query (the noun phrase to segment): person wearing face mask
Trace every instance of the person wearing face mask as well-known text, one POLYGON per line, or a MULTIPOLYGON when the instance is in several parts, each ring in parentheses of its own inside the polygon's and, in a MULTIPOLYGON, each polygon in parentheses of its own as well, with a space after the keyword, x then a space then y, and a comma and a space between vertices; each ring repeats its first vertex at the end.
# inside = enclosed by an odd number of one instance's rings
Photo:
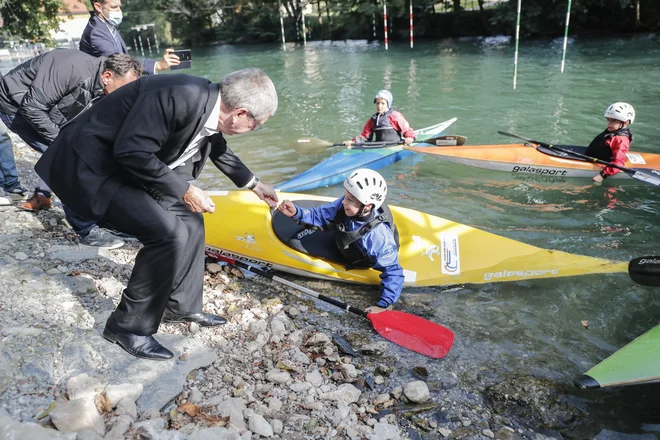
MULTIPOLYGON (((125 54, 116 54, 109 57, 94 58, 77 50, 67 49, 58 49, 28 60, 0 78, 0 118, 7 127, 37 152, 44 153, 58 136, 60 129, 99 98, 140 77, 143 69, 141 63, 125 54)), ((78 235, 82 244, 113 249, 123 246, 124 242, 98 227, 94 221, 89 221, 77 215, 64 206, 64 210, 69 223, 78 235)), ((31 197, 26 201, 17 205, 20 210, 35 211, 51 208, 51 191, 45 182, 40 181, 31 197)))
MULTIPOLYGON (((80 51, 95 57, 108 56, 117 53, 128 54, 127 46, 117 29, 123 19, 123 14, 121 8, 121 0, 100 0, 93 2, 94 11, 90 12, 91 16, 81 38, 79 46, 80 51)), ((157 61, 149 60, 143 60, 144 74, 153 74, 179 64, 178 56, 171 53, 174 49, 168 48, 164 53, 161 60, 157 61)))

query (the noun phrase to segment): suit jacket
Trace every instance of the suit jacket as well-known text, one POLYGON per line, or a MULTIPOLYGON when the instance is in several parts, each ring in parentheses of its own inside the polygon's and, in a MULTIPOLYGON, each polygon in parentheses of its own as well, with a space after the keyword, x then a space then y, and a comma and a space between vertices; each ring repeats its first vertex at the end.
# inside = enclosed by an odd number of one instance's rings
MULTIPOLYGON (((83 32, 79 45, 79 49, 83 52, 95 57, 107 57, 116 53, 121 53, 128 54, 128 50, 126 44, 117 29, 114 37, 107 24, 98 18, 94 12, 90 12, 91 16, 86 27, 83 32)), ((146 75, 155 73, 155 61, 151 60, 143 60, 144 71, 146 75)))
POLYGON ((169 200, 180 200, 189 187, 188 181, 198 176, 208 158, 239 187, 245 186, 254 176, 227 146, 224 137, 219 133, 208 138, 199 151, 200 160, 173 170, 166 166, 180 156, 207 120, 219 96, 219 85, 202 78, 180 74, 143 77, 120 88, 102 99, 63 128, 57 138, 35 166, 35 170, 65 204, 81 216, 91 220, 97 220, 103 217, 116 190, 122 185, 132 185, 147 191, 158 201, 169 200))

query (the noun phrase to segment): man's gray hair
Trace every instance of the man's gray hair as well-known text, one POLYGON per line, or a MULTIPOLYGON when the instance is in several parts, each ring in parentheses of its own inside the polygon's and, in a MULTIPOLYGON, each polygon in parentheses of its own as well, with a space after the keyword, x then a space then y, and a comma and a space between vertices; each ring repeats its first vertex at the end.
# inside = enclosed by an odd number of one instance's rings
POLYGON ((259 69, 255 68, 249 68, 233 72, 223 77, 219 82, 220 86, 221 100, 231 111, 240 108, 245 108, 253 117, 257 121, 263 121, 275 114, 278 106, 278 99, 275 87, 271 80, 266 73, 259 69))

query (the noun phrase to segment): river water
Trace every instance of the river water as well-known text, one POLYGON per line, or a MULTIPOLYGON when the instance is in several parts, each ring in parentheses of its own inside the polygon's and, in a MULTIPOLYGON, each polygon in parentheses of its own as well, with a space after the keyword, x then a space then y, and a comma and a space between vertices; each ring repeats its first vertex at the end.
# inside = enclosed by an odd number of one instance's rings
MULTIPOLYGON (((417 42, 414 49, 395 43, 387 52, 381 44, 362 41, 315 42, 306 46, 289 44, 284 52, 278 46, 222 47, 193 50, 194 68, 188 72, 216 80, 228 72, 245 67, 261 67, 272 77, 280 96, 279 111, 261 131, 229 139, 229 144, 261 179, 273 184, 287 179, 331 155, 332 151, 299 156, 291 146, 297 138, 313 136, 338 143, 359 133, 366 119, 374 112, 373 96, 381 87, 393 91, 395 105, 416 129, 456 116, 459 120, 445 133, 467 135, 470 145, 517 142, 497 134, 499 129, 552 143, 585 145, 605 127, 603 111, 611 102, 626 101, 636 108, 634 151, 659 152, 660 126, 657 89, 660 82, 660 36, 644 35, 633 37, 601 39, 577 39, 569 41, 565 73, 560 73, 562 39, 521 43, 517 90, 513 90, 513 42, 504 37, 417 42)), ((660 321, 660 290, 634 284, 625 273, 429 289, 405 289, 400 308, 417 301, 432 307, 432 318, 456 331, 456 344, 446 360, 428 365, 441 370, 445 362, 460 363, 498 379, 532 374, 569 387, 574 378, 660 321), (580 323, 589 320, 588 331, 580 323)), ((446 164, 435 158, 419 156, 380 170, 389 183, 389 202, 419 210, 541 247, 618 260, 660 253, 660 189, 632 182, 608 181, 597 187, 587 179, 540 179, 446 164)), ((602 427, 636 434, 660 422, 660 386, 648 386, 584 392, 566 387, 566 396, 589 415, 584 423, 596 434, 602 427)), ((212 167, 207 167, 200 181, 208 189, 232 189, 230 181, 212 167)), ((367 305, 359 287, 350 287, 345 295, 359 305, 367 305)), ((318 195, 340 196, 341 186, 315 190, 318 195)))

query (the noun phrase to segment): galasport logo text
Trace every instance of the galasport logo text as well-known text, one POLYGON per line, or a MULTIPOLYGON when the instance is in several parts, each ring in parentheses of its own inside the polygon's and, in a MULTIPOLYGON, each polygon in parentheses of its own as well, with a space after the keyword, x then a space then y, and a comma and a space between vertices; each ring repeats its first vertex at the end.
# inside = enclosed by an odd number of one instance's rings
POLYGON ((655 258, 651 259, 641 259, 638 264, 642 265, 645 264, 660 264, 660 259, 656 259, 655 258))
POLYGON ((515 172, 531 173, 533 174, 546 175, 563 176, 567 175, 567 170, 553 170, 535 167, 533 166, 514 166, 512 171, 515 172))
POLYGON ((272 263, 267 262, 244 256, 227 251, 208 247, 206 249, 206 255, 214 258, 218 258, 221 256, 223 256, 233 260, 237 260, 266 267, 272 267, 272 263))
POLYGON ((524 278, 533 277, 538 277, 551 275, 555 275, 559 274, 559 269, 549 269, 545 270, 504 270, 497 272, 490 272, 484 273, 483 278, 484 280, 489 281, 493 279, 513 277, 520 277, 524 278))

